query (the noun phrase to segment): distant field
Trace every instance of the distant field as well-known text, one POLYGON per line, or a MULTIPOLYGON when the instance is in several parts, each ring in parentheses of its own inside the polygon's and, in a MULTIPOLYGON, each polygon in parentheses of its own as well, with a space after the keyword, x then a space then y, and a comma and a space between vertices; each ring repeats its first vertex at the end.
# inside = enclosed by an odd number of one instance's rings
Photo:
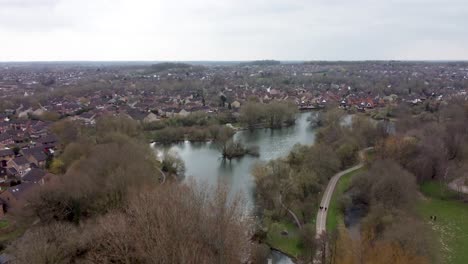
POLYGON ((365 169, 363 168, 350 172, 346 174, 341 177, 337 184, 330 203, 328 210, 326 227, 328 233, 335 231, 337 227, 339 222, 344 222, 344 217, 339 207, 339 200, 342 195, 349 187, 353 176, 363 171, 365 169))
POLYGON ((468 263, 468 204, 456 200, 457 194, 449 190, 445 187, 436 182, 430 182, 422 185, 421 190, 427 198, 420 201, 418 205, 418 212, 426 219, 440 239, 441 249, 441 253, 445 263, 450 264, 464 264, 468 263), (436 215, 437 219, 435 222, 429 221, 430 215, 436 215))

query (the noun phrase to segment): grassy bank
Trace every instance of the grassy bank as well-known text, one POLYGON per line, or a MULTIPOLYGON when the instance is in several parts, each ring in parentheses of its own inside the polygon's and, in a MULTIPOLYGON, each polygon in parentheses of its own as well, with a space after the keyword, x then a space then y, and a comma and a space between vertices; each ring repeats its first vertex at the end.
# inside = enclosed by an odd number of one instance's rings
POLYGON ((418 210, 421 215, 430 225, 440 240, 441 249, 441 255, 444 259, 444 263, 455 264, 464 264, 468 262, 468 204, 456 200, 458 195, 452 191, 448 190, 445 186, 435 182, 429 182, 422 185, 421 190, 427 199, 421 199, 418 205, 418 210), (431 215, 437 216, 437 221, 432 221, 429 220, 431 215))
POLYGON ((302 252, 302 248, 300 242, 300 238, 299 229, 295 225, 291 223, 281 222, 276 222, 271 224, 267 236, 266 243, 271 247, 279 250, 285 253, 294 257, 298 257, 302 252), (288 233, 286 236, 281 233, 286 230, 288 233))
POLYGON ((339 200, 343 193, 349 188, 353 176, 363 171, 365 169, 363 168, 352 171, 346 174, 341 177, 337 184, 328 208, 326 228, 327 228, 327 232, 331 232, 335 231, 337 227, 339 222, 344 222, 344 216, 341 210, 340 211, 339 200))

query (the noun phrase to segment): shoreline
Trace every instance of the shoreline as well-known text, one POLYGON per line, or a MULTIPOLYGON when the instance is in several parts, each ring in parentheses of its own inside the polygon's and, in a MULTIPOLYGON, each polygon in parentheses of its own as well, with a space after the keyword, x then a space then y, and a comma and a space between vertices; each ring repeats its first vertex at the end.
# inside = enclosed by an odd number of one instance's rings
POLYGON ((276 248, 265 242, 265 244, 269 247, 271 251, 276 251, 283 255, 288 256, 286 257, 290 258, 293 263, 297 263, 298 259, 296 257, 289 254, 285 252, 280 249, 276 248))
MULTIPOLYGON (((253 131, 263 129, 268 129, 277 130, 285 128, 288 128, 296 125, 295 121, 293 124, 280 127, 276 128, 274 128, 262 125, 254 128, 255 129, 250 129, 246 127, 235 127, 231 128, 235 131, 233 136, 237 133, 243 131, 253 131)), ((164 145, 177 144, 185 142, 196 143, 206 143, 213 142, 214 140, 210 138, 211 139, 201 140, 190 140, 186 138, 184 140, 180 140, 169 142, 165 142, 165 143, 152 140, 148 140, 150 144, 159 144, 164 145)))

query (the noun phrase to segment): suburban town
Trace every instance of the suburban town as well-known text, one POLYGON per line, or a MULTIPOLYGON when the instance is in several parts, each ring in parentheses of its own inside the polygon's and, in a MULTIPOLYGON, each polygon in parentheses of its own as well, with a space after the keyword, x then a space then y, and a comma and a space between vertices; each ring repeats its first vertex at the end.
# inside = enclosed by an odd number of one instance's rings
POLYGON ((2 117, 8 120, 2 126, 2 132, 15 121, 20 126, 36 131, 44 123, 32 123, 25 121, 34 117, 39 120, 44 115, 52 119, 65 118, 78 119, 90 124, 97 117, 108 114, 125 114, 138 121, 151 122, 164 118, 178 115, 185 116, 192 112, 202 111, 208 113, 227 111, 236 112, 244 102, 253 96, 263 103, 274 101, 289 101, 295 103, 299 109, 318 109, 330 105, 339 105, 344 108, 360 111, 402 103, 418 105, 430 101, 434 103, 444 101, 454 95, 466 95, 466 82, 468 75, 468 63, 415 63, 393 62, 325 63, 299 63, 264 65, 249 64, 245 65, 219 66, 215 64, 206 66, 183 64, 159 64, 144 66, 106 65, 98 66, 82 64, 75 67, 73 64, 44 65, 38 64, 27 65, 15 64, 4 64, 0 70, 0 97, 7 99, 2 104, 2 117))
MULTIPOLYGON (((75 126, 95 127, 97 120, 113 117, 123 117, 151 131, 169 125, 171 120, 181 120, 184 127, 191 117, 199 122, 200 118, 214 119, 235 129, 243 129, 243 110, 251 104, 266 105, 286 103, 293 106, 297 112, 328 112, 335 108, 346 115, 362 115, 377 121, 388 121, 401 119, 401 109, 409 109, 415 114, 422 112, 436 112, 455 98, 467 98, 468 80, 468 63, 390 62, 298 62, 254 61, 241 63, 155 63, 151 64, 123 63, 30 63, 2 63, 0 69, 0 95, 1 99, 0 146, 1 165, 0 174, 0 217, 14 226, 14 215, 23 210, 38 189, 57 184, 65 170, 61 165, 61 158, 67 150, 65 144, 55 132, 57 125, 62 123, 75 126), (221 116, 229 116, 223 122, 221 116)), ((317 222, 317 235, 326 229, 322 205, 320 215, 320 228, 317 222)), ((174 140, 192 140, 193 136, 182 135, 174 140)), ((170 170, 163 165, 162 170, 177 174, 178 168, 170 170)), ((183 134, 193 134, 195 130, 184 130, 183 134)), ((149 136, 148 142, 159 141, 149 136)), ((216 136, 212 135, 205 138, 216 140, 216 136)), ((291 251, 282 250, 291 256, 291 251)), ((299 226, 301 221, 295 216, 299 226)), ((269 245, 279 250, 273 243, 269 245)))

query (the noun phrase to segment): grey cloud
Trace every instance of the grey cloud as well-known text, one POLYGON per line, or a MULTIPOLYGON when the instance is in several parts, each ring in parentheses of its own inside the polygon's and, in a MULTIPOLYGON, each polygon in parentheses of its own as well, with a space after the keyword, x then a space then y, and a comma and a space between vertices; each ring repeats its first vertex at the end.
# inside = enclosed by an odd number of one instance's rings
POLYGON ((442 59, 468 59, 468 11, 468 4, 463 0, 259 0, 91 0, 0 0, 0 34, 8 35, 10 39, 35 41, 35 35, 29 33, 38 32, 45 35, 41 42, 46 47, 27 50, 8 46, 8 54, 20 52, 33 59, 38 51, 60 50, 63 57, 71 59, 101 59, 97 57, 85 57, 85 54, 100 54, 96 50, 103 51, 105 58, 126 59, 167 59, 190 60, 216 59, 229 60, 256 58, 291 59, 391 59, 408 58, 413 54, 419 58, 438 56, 442 59), (84 46, 80 53, 59 46, 70 35, 93 45, 84 46), (146 45, 136 44, 143 40, 146 45), (108 42, 120 44, 109 46, 108 42), (126 47, 125 51, 118 47, 126 47), (424 46, 418 50, 418 45, 424 46))

